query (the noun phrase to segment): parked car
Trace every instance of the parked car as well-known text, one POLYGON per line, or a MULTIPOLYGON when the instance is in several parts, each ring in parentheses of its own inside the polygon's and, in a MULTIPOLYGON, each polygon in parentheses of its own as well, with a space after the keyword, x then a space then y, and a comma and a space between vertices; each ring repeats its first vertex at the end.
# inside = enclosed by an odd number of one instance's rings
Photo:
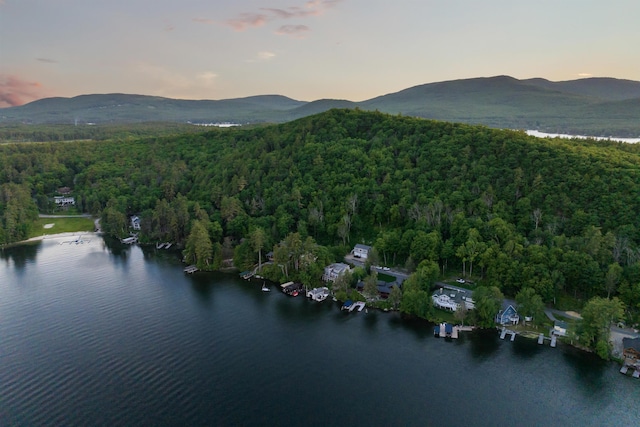
POLYGON ((460 278, 455 281, 462 284, 465 283, 465 280, 461 278, 460 278))
POLYGON ((390 268, 385 266, 384 268, 383 266, 383 271, 390 271, 390 268))

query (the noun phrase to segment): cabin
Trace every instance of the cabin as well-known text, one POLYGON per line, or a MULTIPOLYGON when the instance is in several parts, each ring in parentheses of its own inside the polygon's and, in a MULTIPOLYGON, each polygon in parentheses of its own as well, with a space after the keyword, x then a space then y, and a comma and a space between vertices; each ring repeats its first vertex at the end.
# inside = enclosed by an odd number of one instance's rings
POLYGON ((501 325, 506 325, 510 324, 513 325, 517 325, 520 319, 516 309, 510 303, 507 307, 502 309, 497 313, 495 321, 501 325))
POLYGON ((130 220, 131 224, 131 227, 135 230, 140 230, 140 219, 139 217, 134 215, 135 216, 132 216, 130 220))
POLYGON ((334 263, 325 267, 323 275, 322 280, 326 282, 330 281, 334 281, 340 276, 351 270, 348 264, 341 263, 334 263))
POLYGON ((366 260, 368 257, 368 255, 372 248, 369 246, 361 244, 356 244, 353 250, 352 251, 353 256, 357 258, 361 258, 366 260))
POLYGON ((275 252, 271 251, 266 254, 267 261, 272 262, 274 261, 274 253, 275 252))

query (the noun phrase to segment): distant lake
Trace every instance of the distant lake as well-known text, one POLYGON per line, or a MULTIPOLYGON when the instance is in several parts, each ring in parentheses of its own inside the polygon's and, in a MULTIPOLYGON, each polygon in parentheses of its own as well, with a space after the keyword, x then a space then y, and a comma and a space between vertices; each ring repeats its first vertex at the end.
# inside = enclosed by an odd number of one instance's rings
POLYGON ((43 425, 134 426, 210 426, 352 426, 356 425, 439 426, 640 426, 640 380, 618 374, 619 366, 562 345, 554 349, 520 337, 514 342, 500 340, 496 331, 468 333, 455 342, 433 337, 433 327, 425 322, 402 320, 398 314, 379 312, 344 313, 332 300, 316 303, 301 297, 287 297, 272 286, 273 292, 261 292, 261 282, 246 282, 234 275, 215 273, 184 274, 177 253, 111 242, 95 236, 85 236, 82 243, 62 243, 71 239, 53 239, 0 250, 0 425, 35 426, 43 425))
POLYGON ((526 132, 528 135, 542 138, 553 138, 557 137, 564 138, 574 138, 585 139, 589 138, 599 140, 608 140, 621 142, 632 143, 636 143, 640 142, 640 138, 632 138, 610 137, 599 137, 579 135, 560 134, 550 133, 546 133, 535 130, 527 130, 526 132))

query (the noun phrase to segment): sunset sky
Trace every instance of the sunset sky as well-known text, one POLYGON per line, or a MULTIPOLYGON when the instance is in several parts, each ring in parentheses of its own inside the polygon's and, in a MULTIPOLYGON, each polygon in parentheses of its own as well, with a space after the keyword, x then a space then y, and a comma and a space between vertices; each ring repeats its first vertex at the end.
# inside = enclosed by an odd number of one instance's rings
POLYGON ((424 83, 484 76, 509 75, 518 78, 541 77, 556 81, 601 76, 640 80, 640 0, 205 0, 0 0, 0 107, 18 105, 51 95, 67 97, 90 93, 131 93, 190 99, 221 99, 266 94, 279 94, 306 101, 324 98, 363 100, 424 83))

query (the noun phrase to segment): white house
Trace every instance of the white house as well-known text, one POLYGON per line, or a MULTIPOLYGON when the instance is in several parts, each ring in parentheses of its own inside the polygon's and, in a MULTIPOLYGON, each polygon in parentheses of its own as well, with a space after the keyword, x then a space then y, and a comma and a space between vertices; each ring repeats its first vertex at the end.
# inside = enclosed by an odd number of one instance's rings
POLYGON ((354 256, 354 257, 358 258, 367 259, 369 253, 372 248, 369 246, 361 244, 356 244, 352 252, 354 256))
POLYGON ((325 267, 324 272, 322 279, 325 281, 335 281, 338 277, 351 270, 348 264, 341 263, 335 263, 325 267))
POLYGON ((132 216, 131 219, 131 227, 135 230, 140 230, 140 218, 137 216, 132 216))
POLYGON ((75 201, 74 197, 70 196, 54 196, 54 201, 57 207, 65 207, 75 205, 75 201))

